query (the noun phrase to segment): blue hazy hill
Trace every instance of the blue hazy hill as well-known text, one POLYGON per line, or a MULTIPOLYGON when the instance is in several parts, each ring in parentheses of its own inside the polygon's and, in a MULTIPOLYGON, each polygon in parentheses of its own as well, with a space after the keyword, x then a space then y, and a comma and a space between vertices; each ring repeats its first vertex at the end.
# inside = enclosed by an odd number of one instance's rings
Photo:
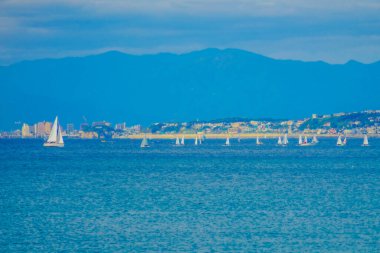
POLYGON ((27 61, 0 68, 0 129, 10 129, 15 121, 32 122, 43 120, 52 120, 57 113, 63 123, 73 122, 77 124, 83 121, 82 116, 86 117, 89 121, 104 120, 115 122, 125 121, 129 124, 140 123, 147 124, 158 121, 185 121, 197 119, 209 119, 233 117, 237 116, 251 118, 269 117, 274 118, 296 118, 308 116, 312 113, 327 113, 380 108, 380 62, 365 64, 353 61, 338 65, 334 65, 321 62, 308 62, 273 59, 245 51, 234 49, 208 49, 179 55, 164 53, 160 54, 136 56, 113 51, 93 56, 27 61))

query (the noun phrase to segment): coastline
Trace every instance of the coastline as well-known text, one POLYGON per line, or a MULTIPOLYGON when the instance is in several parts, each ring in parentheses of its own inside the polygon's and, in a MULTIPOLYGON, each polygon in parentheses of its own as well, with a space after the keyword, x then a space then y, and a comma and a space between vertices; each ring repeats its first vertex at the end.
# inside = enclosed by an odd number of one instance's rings
MULTIPOLYGON (((269 138, 267 139, 282 137, 284 136, 284 134, 272 133, 268 134, 260 133, 250 133, 234 134, 223 133, 219 134, 203 134, 208 139, 224 139, 228 136, 230 138, 250 139, 254 139, 258 137, 261 138, 269 138)), ((203 135, 202 133, 198 134, 155 134, 147 133, 146 136, 151 139, 174 139, 184 136, 185 139, 195 139, 196 135, 198 138, 203 135)), ((133 134, 135 135, 121 136, 114 136, 113 139, 143 139, 145 134, 133 134)), ((288 134, 288 138, 295 139, 299 137, 299 135, 305 136, 311 139, 314 135, 312 134, 288 134)), ((324 134, 326 135, 317 135, 318 138, 336 138, 340 135, 336 134, 334 135, 328 134, 330 135, 324 134)), ((363 138, 363 135, 346 135, 347 137, 352 138, 363 138)), ((379 135, 368 135, 369 138, 379 138, 379 135)))

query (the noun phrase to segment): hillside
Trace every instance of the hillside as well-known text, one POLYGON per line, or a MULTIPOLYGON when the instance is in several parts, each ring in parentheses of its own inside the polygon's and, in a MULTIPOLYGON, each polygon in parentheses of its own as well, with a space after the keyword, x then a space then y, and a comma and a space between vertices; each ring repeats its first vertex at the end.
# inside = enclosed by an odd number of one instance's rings
POLYGON ((170 54, 142 55, 138 56, 113 51, 98 55, 76 58, 50 59, 23 62, 0 68, 0 129, 9 129, 15 121, 30 122, 53 119, 55 115, 59 115, 63 124, 70 122, 77 124, 83 121, 83 115, 90 121, 105 120, 120 122, 149 124, 153 122, 204 120, 233 117, 258 118, 268 117, 275 118, 302 118, 314 113, 324 114, 340 111, 356 111, 372 108, 380 108, 380 62, 372 64, 363 64, 352 61, 342 65, 332 65, 322 62, 309 62, 277 60, 241 50, 231 49, 224 50, 207 49, 180 55, 170 54))

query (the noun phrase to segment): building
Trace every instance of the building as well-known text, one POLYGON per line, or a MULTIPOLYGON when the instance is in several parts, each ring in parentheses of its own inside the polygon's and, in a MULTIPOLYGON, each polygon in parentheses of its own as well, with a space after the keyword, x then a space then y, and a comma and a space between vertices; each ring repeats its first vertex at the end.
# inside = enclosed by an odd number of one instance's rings
POLYGON ((315 114, 312 114, 312 119, 316 119, 319 118, 319 115, 315 114))
POLYGON ((22 126, 21 134, 22 132, 22 138, 25 138, 32 137, 32 132, 31 134, 30 128, 28 124, 24 123, 22 126))
POLYGON ((89 128, 89 124, 86 122, 81 124, 80 125, 80 131, 83 131, 89 128))
POLYGON ((338 117, 346 115, 346 113, 342 112, 338 113, 334 113, 333 115, 334 117, 338 117))
POLYGON ((141 131, 141 125, 135 125, 131 127, 131 130, 136 133, 140 133, 141 131))
POLYGON ((85 139, 97 139, 99 135, 97 134, 99 133, 93 132, 86 132, 80 131, 79 134, 80 138, 85 139))
POLYGON ((68 134, 72 134, 74 131, 74 124, 70 123, 69 122, 66 126, 66 133, 68 134))
POLYGON ((104 121, 100 121, 98 122, 94 122, 92 123, 92 127, 100 127, 107 126, 107 127, 111 126, 111 123, 104 121))
POLYGON ((44 137, 49 135, 51 131, 52 125, 52 123, 51 122, 47 122, 43 121, 45 122, 39 122, 34 125, 34 132, 35 136, 40 137, 44 137))
POLYGON ((119 123, 115 125, 115 130, 119 130, 124 131, 126 128, 126 124, 124 121, 123 123, 119 123))

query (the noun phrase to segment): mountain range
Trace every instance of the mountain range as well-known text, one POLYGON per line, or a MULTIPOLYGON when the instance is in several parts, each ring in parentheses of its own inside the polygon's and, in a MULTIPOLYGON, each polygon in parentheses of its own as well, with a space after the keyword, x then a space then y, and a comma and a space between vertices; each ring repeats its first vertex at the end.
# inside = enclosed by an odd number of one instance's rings
POLYGON ((183 54, 162 53, 151 55, 132 55, 114 51, 92 56, 26 61, 7 66, 0 67, 0 129, 11 129, 17 121, 31 123, 44 120, 52 121, 55 115, 59 116, 63 124, 68 123, 78 124, 84 120, 93 121, 107 120, 115 123, 126 121, 128 125, 137 123, 148 124, 155 122, 174 122, 234 117, 261 118, 265 117, 278 118, 299 118, 308 117, 312 113, 323 114, 344 111, 355 111, 380 108, 380 62, 365 64, 351 60, 345 64, 330 64, 323 62, 307 62, 291 60, 279 60, 237 49, 206 49, 183 54))

